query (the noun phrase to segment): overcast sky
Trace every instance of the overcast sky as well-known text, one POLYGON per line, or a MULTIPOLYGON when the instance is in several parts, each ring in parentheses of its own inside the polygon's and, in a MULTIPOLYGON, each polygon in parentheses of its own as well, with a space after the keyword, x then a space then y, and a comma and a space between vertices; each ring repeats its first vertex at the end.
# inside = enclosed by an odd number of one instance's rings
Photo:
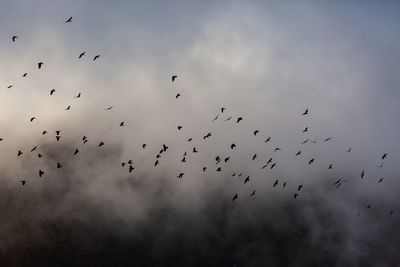
POLYGON ((0 1, 0 152, 0 218, 0 262, 9 266, 87 266, 89 262, 101 266, 262 266, 273 266, 395 266, 399 260, 399 218, 400 106, 400 66, 399 4, 394 1, 124 1, 0 1), (153 165, 164 143, 170 148, 160 156, 158 167, 153 165), (135 170, 131 173, 120 164, 131 159, 135 170), (272 157, 276 167, 260 169, 272 157), (230 160, 216 165, 215 156, 230 160), (61 130, 61 140, 56 142, 55 130, 61 130), (72 15, 72 23, 62 23, 72 15), (88 142, 83 145, 82 136, 87 136, 88 142), (213 133, 209 139, 202 139, 209 132, 213 133), (38 169, 46 171, 40 179, 38 169), (44 63, 41 69, 36 68, 39 61, 44 63), (187 163, 181 162, 185 151, 187 163), (172 83, 171 76, 177 74, 177 79, 172 83), (360 174, 364 169, 366 175, 362 180, 360 174), (300 115, 309 108, 308 116, 300 115), (340 188, 333 184, 340 179, 340 188), (64 166, 56 169, 58 161, 64 166), (183 179, 175 177, 184 172, 183 179), (195 146, 199 153, 191 153, 195 146), (19 180, 27 180, 23 187, 19 180), (231 201, 236 193, 239 199, 231 201))

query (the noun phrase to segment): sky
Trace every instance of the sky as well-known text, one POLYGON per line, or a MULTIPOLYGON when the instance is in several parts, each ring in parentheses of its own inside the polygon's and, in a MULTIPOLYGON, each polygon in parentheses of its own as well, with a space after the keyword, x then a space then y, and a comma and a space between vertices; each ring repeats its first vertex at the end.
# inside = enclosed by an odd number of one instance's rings
POLYGON ((400 36, 398 30, 400 5, 394 1, 59 1, 0 1, 0 218, 0 265, 5 266, 201 266, 396 266, 400 259, 397 252, 400 245, 399 153, 400 113, 400 36), (55 136, 59 129, 61 138, 58 142, 55 136), (164 143, 169 148, 160 154, 164 143), (262 170, 270 157, 273 161, 262 170), (223 162, 215 164, 217 155, 223 162), (129 172, 129 159, 134 170, 129 172), (39 70, 37 62, 44 62, 39 70), (173 83, 171 75, 178 75, 173 83), (72 22, 64 23, 71 16, 72 22))

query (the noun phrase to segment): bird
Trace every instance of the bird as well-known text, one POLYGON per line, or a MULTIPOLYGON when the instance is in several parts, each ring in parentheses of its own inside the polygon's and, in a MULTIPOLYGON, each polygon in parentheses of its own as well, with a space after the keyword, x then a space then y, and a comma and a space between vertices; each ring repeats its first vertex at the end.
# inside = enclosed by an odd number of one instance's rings
POLYGON ((212 133, 210 132, 204 136, 203 139, 204 141, 207 137, 208 138, 212 136, 212 133))
POLYGON ((244 183, 246 183, 250 181, 250 177, 248 176, 247 176, 244 181, 244 183))
POLYGON ((53 95, 56 90, 54 89, 53 88, 50 92, 50 95, 53 95))
POLYGON ((253 190, 251 194, 250 195, 250 196, 254 196, 255 194, 255 190, 253 190))
POLYGON ((300 191, 302 189, 303 185, 299 185, 298 187, 298 191, 300 191))
POLYGON ((325 139, 322 141, 326 142, 332 139, 332 137, 329 137, 325 139))
POLYGON ((57 130, 55 131, 56 135, 60 135, 61 130, 60 132, 60 130, 57 130))
POLYGON ((218 119, 219 115, 218 115, 211 121, 216 121, 218 119))
POLYGON ((256 130, 253 132, 254 136, 256 136, 259 132, 259 130, 256 130))
POLYGON ((273 187, 276 187, 278 184, 278 180, 276 180, 273 185, 273 187))
POLYGON ((17 155, 18 157, 22 155, 24 153, 20 150, 18 150, 18 154, 17 155))
POLYGON ((273 163, 270 168, 271 169, 273 169, 276 165, 276 163, 273 163))
POLYGON ((298 199, 297 198, 299 194, 297 193, 294 194, 294 199, 298 199))
POLYGON ((229 161, 230 157, 231 156, 229 156, 225 158, 224 161, 226 163, 229 161))
POLYGON ((163 150, 164 152, 167 151, 168 148, 169 147, 164 144, 163 145, 163 150))
POLYGON ((68 23, 72 22, 72 16, 65 21, 64 22, 64 23, 68 23))
POLYGON ((159 162, 157 159, 154 164, 154 166, 156 166, 160 163, 159 162))
POLYGON ((314 162, 314 158, 310 159, 308 163, 309 165, 314 162))
POLYGON ((42 177, 44 173, 44 171, 40 170, 39 171, 39 177, 42 177))
POLYGON ((254 154, 252 158, 252 160, 255 160, 257 156, 257 154, 254 154))
POLYGON ((13 87, 13 85, 9 85, 8 87, 7 85, 7 89, 9 89, 13 87))
POLYGON ((204 173, 206 171, 207 167, 203 167, 202 171, 203 170, 204 173))
POLYGON ((61 137, 62 136, 57 135, 56 138, 57 141, 59 141, 61 137))
POLYGON ((145 149, 147 145, 148 144, 142 144, 142 148, 145 149))
POLYGON ((383 178, 380 178, 378 182, 378 183, 382 183, 383 182, 383 178))
POLYGON ((57 162, 57 168, 62 168, 62 166, 60 162, 57 162))
POLYGON ((25 73, 21 76, 23 77, 27 77, 28 73, 25 73))
POLYGON ((192 153, 197 153, 198 152, 195 146, 192 151, 192 153))
POLYGON ((219 167, 215 170, 218 172, 221 172, 221 167, 219 167))
POLYGON ((124 122, 121 122, 119 126, 122 127, 124 126, 124 122))
POLYGON ((308 131, 308 127, 305 127, 303 131, 303 133, 307 132, 308 131))
POLYGON ((172 75, 172 82, 174 82, 178 76, 176 75, 172 75))
POLYGON ((110 110, 114 107, 112 106, 105 108, 105 110, 110 110))
POLYGON ((43 62, 39 62, 38 64, 37 62, 38 68, 38 69, 42 69, 40 68, 42 67, 44 63, 43 62))
POLYGON ((69 108, 72 106, 68 105, 67 108, 63 109, 67 111, 71 109, 69 108))
POLYGON ((84 56, 86 52, 85 51, 83 52, 79 55, 79 59, 83 57, 84 56))
POLYGON ((360 173, 361 178, 363 179, 365 175, 365 170, 361 170, 363 171, 360 173))
POLYGON ((341 179, 339 179, 333 184, 335 185, 339 184, 341 181, 341 179))
POLYGON ((235 194, 232 200, 232 201, 236 201, 234 200, 238 199, 238 194, 235 194))
POLYGON ((192 138, 190 138, 189 137, 188 142, 191 142, 192 140, 192 138))
POLYGON ((101 141, 98 146, 100 147, 104 145, 104 143, 105 142, 101 141))
POLYGON ((80 151, 76 148, 74 152, 74 155, 77 155, 79 152, 80 151))
POLYGON ((238 123, 242 120, 244 119, 242 117, 238 117, 236 122, 238 123))
POLYGON ((183 157, 181 161, 182 162, 186 162, 186 157, 183 157))
POLYGON ((121 163, 122 167, 125 167, 126 164, 127 163, 123 162, 121 163))
POLYGON ((178 178, 182 178, 184 175, 184 173, 180 173, 177 177, 178 178))
POLYGON ((177 93, 176 95, 176 99, 181 96, 180 93, 177 93))
POLYGON ((13 42, 15 42, 18 37, 19 36, 13 36, 12 39, 13 42))
POLYGON ((389 154, 385 153, 384 153, 381 158, 383 161, 387 156, 389 154))
POLYGON ((310 140, 308 139, 306 139, 306 140, 301 143, 301 144, 305 144, 306 143, 310 140))
POLYGON ((295 155, 295 156, 299 156, 301 153, 301 151, 298 151, 295 155))
POLYGON ((34 146, 31 150, 31 152, 35 151, 37 148, 37 146, 34 146))
POLYGON ((101 55, 96 55, 93 59, 93 61, 97 60, 100 56, 101 55))
POLYGON ((369 203, 366 208, 369 209, 371 209, 371 205, 369 203))
POLYGON ((42 158, 43 156, 43 155, 39 153, 37 156, 39 157, 37 158, 42 158))
POLYGON ((284 182, 283 184, 283 188, 285 188, 287 184, 287 182, 284 182))
POLYGON ((232 119, 232 116, 231 116, 226 119, 224 120, 227 121, 228 121, 232 119))
POLYGON ((220 156, 216 156, 215 161, 216 159, 216 164, 217 164, 221 161, 220 156))
POLYGON ((236 144, 232 143, 234 144, 230 144, 232 145, 230 146, 232 150, 236 147, 236 144))
POLYGON ((264 141, 265 143, 270 141, 271 139, 271 137, 269 137, 264 141))
POLYGON ((133 164, 133 161, 132 160, 128 160, 128 164, 133 164))
POLYGON ((378 166, 376 167, 378 168, 383 168, 383 162, 378 166))
POLYGON ((349 147, 346 151, 346 152, 350 152, 351 151, 351 147, 349 147))
POLYGON ((30 122, 34 122, 32 121, 36 119, 36 117, 31 117, 30 120, 30 122))
POLYGON ((183 127, 179 125, 177 128, 179 130, 181 130, 183 127))
POLYGON ((131 173, 134 169, 135 168, 131 165, 129 165, 129 173, 131 173))
POLYGON ((274 152, 281 151, 281 148, 277 147, 274 149, 274 152))
POLYGON ((74 98, 80 98, 81 97, 81 93, 79 91, 78 95, 74 96, 74 98))
POLYGON ((309 111, 307 108, 302 115, 307 115, 309 111))
POLYGON ((23 186, 26 184, 26 180, 22 180, 20 181, 23 186))
POLYGON ((328 169, 332 169, 333 167, 331 163, 328 168, 328 169))

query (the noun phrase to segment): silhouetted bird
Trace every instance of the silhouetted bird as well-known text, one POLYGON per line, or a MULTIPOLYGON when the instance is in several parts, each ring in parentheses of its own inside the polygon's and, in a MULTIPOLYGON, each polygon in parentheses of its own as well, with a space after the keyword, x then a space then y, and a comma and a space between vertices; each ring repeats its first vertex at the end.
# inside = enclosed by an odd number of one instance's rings
POLYGON ((278 147, 274 149, 274 152, 279 151, 281 151, 281 148, 278 147))
POLYGON ((303 133, 307 132, 308 131, 308 127, 305 127, 304 131, 303 129, 303 133))
POLYGON ((328 169, 332 169, 333 167, 331 163, 328 168, 328 169))
POLYGON ((70 110, 70 104, 65 110, 67 111, 70 110))
POLYGON ((371 205, 369 203, 366 208, 369 209, 371 209, 371 205))
POLYGON ((142 147, 144 150, 146 148, 147 144, 143 144, 142 147))
POLYGON ((301 153, 301 151, 298 151, 295 155, 295 156, 299 156, 301 153))
POLYGON ((235 194, 232 200, 232 201, 236 201, 234 200, 238 199, 238 194, 235 194))
POLYGON ((36 119, 36 117, 31 117, 30 120, 30 122, 34 122, 32 121, 36 119))
POLYGON ((276 180, 273 185, 273 187, 276 187, 278 184, 278 180, 276 180))
POLYGON ((101 55, 96 55, 93 59, 93 61, 97 60, 100 56, 101 55))
POLYGON ((62 166, 60 162, 57 162, 57 168, 62 168, 62 166))
POLYGON ((42 158, 43 156, 43 155, 39 153, 38 156, 38 158, 42 158))
POLYGON ((250 195, 250 196, 254 196, 255 194, 255 190, 253 190, 253 191, 250 195))
POLYGON ((308 163, 309 165, 314 162, 314 158, 310 159, 308 163))
POLYGON ((44 135, 48 132, 46 130, 42 132, 42 135, 44 135))
POLYGON ((23 77, 27 77, 27 74, 29 73, 25 73, 21 76, 23 77))
POLYGON ((383 178, 380 178, 378 182, 379 183, 383 182, 383 178))
POLYGON ((179 76, 175 75, 172 75, 172 82, 176 81, 174 80, 179 76))
POLYGON ((78 95, 74 96, 74 98, 80 98, 81 97, 81 93, 79 91, 78 95))
POLYGON ((184 156, 181 161, 182 162, 186 162, 186 158, 184 156))
POLYGON ((85 52, 83 52, 79 55, 79 59, 82 58, 85 54, 85 52))
POLYGON ((58 136, 57 134, 56 139, 58 141, 59 141, 61 137, 62 136, 58 136))
POLYGON ((303 185, 299 185, 298 187, 298 191, 300 191, 302 189, 303 185))
POLYGON ((203 137, 203 141, 204 140, 207 138, 211 137, 212 135, 212 134, 210 131, 208 134, 203 137))
POLYGON ((257 154, 254 154, 252 158, 252 160, 256 160, 255 159, 257 156, 257 154))
POLYGON ((76 155, 80 152, 78 151, 80 150, 76 149, 75 148, 74 155, 76 155))
POLYGON ((223 113, 226 108, 222 107, 221 109, 221 113, 223 113))
POLYGON ((42 177, 44 175, 44 171, 40 170, 39 171, 39 177, 42 177))
POLYGON ((17 155, 18 157, 22 155, 24 153, 20 150, 18 150, 18 154, 17 155))
POLYGON ((269 142, 271 139, 271 137, 269 137, 263 142, 269 142))
POLYGON ((194 147, 192 153, 197 153, 198 152, 196 148, 197 147, 194 147))
POLYGON ((384 153, 381 158, 383 160, 387 157, 387 153, 384 153))
POLYGON ((109 107, 104 109, 106 110, 110 110, 114 107, 112 106, 109 107))
POLYGON ((227 121, 228 121, 232 119, 232 116, 231 116, 226 119, 224 120, 227 121))
POLYGON ((50 95, 53 95, 56 90, 54 89, 53 88, 50 92, 50 95))
POLYGON ((256 136, 259 132, 259 130, 256 130, 253 132, 254 136, 256 136))
POLYGON ((332 137, 329 137, 325 139, 322 141, 326 142, 332 139, 332 137))
POLYGON ((18 37, 19 36, 13 36, 12 39, 13 42, 15 42, 18 37))
POLYGON ((284 182, 283 184, 283 188, 285 188, 287 184, 287 182, 284 182))
POLYGON ((219 115, 218 115, 211 121, 214 121, 218 119, 219 115))
POLYGON ((351 151, 351 147, 350 146, 348 150, 346 150, 346 152, 350 152, 351 151))
POLYGON ((365 170, 361 170, 363 171, 360 173, 361 178, 363 179, 365 175, 365 170))
POLYGON ((246 183, 250 181, 250 177, 248 176, 247 176, 244 181, 244 183, 246 183))
POLYGON ((60 132, 60 130, 57 130, 55 131, 56 135, 60 135, 61 130, 60 132))
POLYGON ((40 62, 36 65, 38 65, 38 69, 42 69, 40 68, 42 67, 44 63, 42 62, 40 62))
POLYGON ((124 126, 124 122, 121 122, 119 126, 122 127, 124 126))
POLYGON ((273 169, 276 165, 276 163, 273 163, 270 168, 271 169, 273 169))
POLYGON ((306 140, 301 143, 301 144, 305 144, 306 143, 310 140, 308 139, 306 139, 306 140))
POLYGON ((182 178, 184 175, 184 173, 180 173, 177 177, 178 178, 182 178))
POLYGON ((298 195, 296 192, 294 195, 294 199, 297 199, 298 195))
POLYGON ((231 156, 229 156, 225 158, 224 161, 226 163, 229 161, 230 157, 231 156))
POLYGON ((236 147, 236 145, 235 144, 231 144, 230 148, 231 146, 231 150, 232 149, 236 147))
POLYGON ((188 142, 191 142, 192 140, 192 138, 190 138, 189 137, 188 142))
POLYGON ((180 130, 184 127, 181 126, 178 126, 177 129, 180 130))
POLYGON ((223 168, 219 167, 215 170, 218 172, 221 172, 221 169, 223 168))
POLYGON ((22 180, 20 181, 23 186, 26 184, 26 180, 22 180))
POLYGON ((65 21, 64 22, 64 23, 68 23, 72 22, 72 15, 70 18, 65 21))
POLYGON ((100 147, 104 145, 104 142, 101 141, 98 146, 100 147))
POLYGON ((131 165, 129 165, 129 173, 131 173, 134 169, 135 168, 131 165))
POLYGON ((206 171, 207 167, 203 167, 202 171, 203 170, 204 173, 206 171))
POLYGON ((244 119, 242 117, 238 117, 236 122, 238 123, 242 120, 244 119))
POLYGON ((307 108, 302 115, 307 115, 309 111, 307 108))
POLYGON ((178 92, 176 95, 176 99, 181 96, 178 92))
POLYGON ((159 163, 158 159, 157 161, 156 159, 154 166, 157 166, 159 163))

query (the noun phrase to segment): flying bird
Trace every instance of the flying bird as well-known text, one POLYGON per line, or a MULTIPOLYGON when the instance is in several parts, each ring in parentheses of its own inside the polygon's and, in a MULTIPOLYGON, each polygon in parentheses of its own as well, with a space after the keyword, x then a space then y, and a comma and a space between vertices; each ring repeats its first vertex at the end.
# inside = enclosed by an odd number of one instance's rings
POLYGON ((389 154, 385 153, 384 153, 381 158, 383 161, 387 156, 389 154))
POLYGON ((20 181, 23 186, 26 184, 26 180, 22 180, 20 181))
POLYGON ((93 59, 93 61, 97 60, 100 56, 101 55, 96 55, 93 59))
POLYGON ((80 151, 76 148, 74 152, 74 155, 77 155, 79 152, 80 151))
POLYGON ((309 140, 310 139, 307 139, 300 144, 306 144, 309 140))
POLYGON ((18 157, 22 155, 24 153, 20 150, 18 150, 18 155, 17 153, 18 157))
POLYGON ((314 162, 314 158, 310 159, 308 163, 309 165, 314 162))
POLYGON ((184 173, 180 173, 177 177, 178 178, 182 178, 184 175, 184 173))
POLYGON ((273 185, 273 187, 276 187, 278 184, 278 180, 276 180, 273 185))
POLYGON ((176 81, 174 80, 179 76, 175 75, 172 75, 172 82, 176 81))
POLYGON ((309 111, 307 108, 302 115, 307 115, 309 111))
POLYGON ((177 128, 179 130, 181 130, 183 127, 179 125, 177 128))
POLYGON ((332 137, 329 137, 325 139, 322 141, 326 142, 332 139, 332 137))
POLYGON ((218 119, 219 115, 218 115, 211 121, 216 121, 218 119))
POLYGON ((226 108, 222 107, 221 109, 221 113, 223 113, 226 108))
POLYGON ((142 148, 145 149, 147 145, 148 144, 142 144, 142 148))
POLYGON ((235 194, 232 200, 232 201, 236 201, 234 200, 238 199, 238 194, 235 194))
POLYGON ((308 131, 308 127, 305 127, 303 131, 303 133, 307 132, 308 131))
POLYGON ((53 95, 56 90, 54 89, 53 88, 50 92, 50 95, 53 95))
POLYGON ((203 167, 202 171, 203 170, 204 173, 206 171, 207 167, 203 167))
POLYGON ((346 152, 350 152, 351 151, 351 147, 349 147, 346 151, 346 152))
POLYGON ((135 168, 131 165, 129 165, 129 173, 131 173, 135 168))
POLYGON ((101 141, 98 146, 100 147, 104 145, 104 142, 101 141))
POLYGON ((64 22, 64 23, 68 23, 72 22, 72 16, 65 21, 64 22))
POLYGON ((242 120, 244 119, 242 117, 238 117, 236 122, 238 123, 242 120))
POLYGON ((228 121, 232 119, 232 116, 231 116, 226 119, 224 120, 227 121, 228 121))
POLYGON ((39 177, 42 177, 44 173, 44 171, 40 170, 39 171, 39 177))
POLYGON ((333 167, 331 163, 328 168, 328 169, 332 169, 333 167))
POLYGON ((295 155, 295 156, 299 156, 301 153, 301 151, 298 151, 295 155))
POLYGON ((256 130, 253 132, 254 136, 256 136, 259 132, 259 130, 256 130))
POLYGON ((44 63, 42 62, 40 62, 36 65, 38 65, 38 69, 42 69, 40 68, 42 67, 44 63))
POLYGON ((270 141, 271 139, 271 137, 269 137, 264 141, 265 143, 270 141))
POLYGON ((80 98, 81 97, 81 93, 79 91, 78 95, 74 96, 74 98, 80 98))
POLYGON ((294 199, 298 199, 297 198, 299 194, 297 193, 294 194, 294 199))
POLYGON ((274 149, 274 152, 281 151, 281 148, 277 147, 274 149))
POLYGON ((15 42, 18 37, 19 36, 13 36, 12 39, 13 42, 15 42))
POLYGON ((37 148, 37 146, 34 146, 31 150, 31 152, 35 151, 37 148))
POLYGON ((62 168, 62 166, 60 162, 57 162, 57 168, 62 168))
POLYGON ((244 181, 244 184, 250 181, 250 177, 248 176, 247 176, 244 181))
POLYGON ((257 156, 257 154, 254 154, 252 158, 252 160, 255 160, 257 156))
POLYGON ((231 149, 234 149, 236 146, 236 144, 232 143, 234 144, 231 144, 230 148, 231 146, 231 149))
POLYGON ((30 122, 34 122, 32 121, 36 119, 36 117, 31 117, 30 120, 30 122))
POLYGON ((181 96, 180 93, 177 93, 176 95, 176 99, 181 96))
POLYGON ((124 126, 124 122, 121 122, 119 126, 122 127, 124 126))
POLYGON ((69 108, 72 106, 68 105, 69 106, 65 109, 63 109, 67 111, 71 109, 69 108))
POLYGON ((254 196, 255 194, 255 190, 253 190, 253 191, 250 195, 250 196, 254 196))
POLYGON ((114 107, 112 106, 109 107, 104 109, 106 110, 110 110, 114 107))
POLYGON ((28 73, 25 73, 21 76, 23 77, 27 77, 28 73))
POLYGON ((79 55, 79 59, 83 57, 84 56, 86 52, 85 51, 83 52, 79 55))
POLYGON ((299 185, 298 187, 298 191, 300 191, 302 189, 303 185, 299 185))

